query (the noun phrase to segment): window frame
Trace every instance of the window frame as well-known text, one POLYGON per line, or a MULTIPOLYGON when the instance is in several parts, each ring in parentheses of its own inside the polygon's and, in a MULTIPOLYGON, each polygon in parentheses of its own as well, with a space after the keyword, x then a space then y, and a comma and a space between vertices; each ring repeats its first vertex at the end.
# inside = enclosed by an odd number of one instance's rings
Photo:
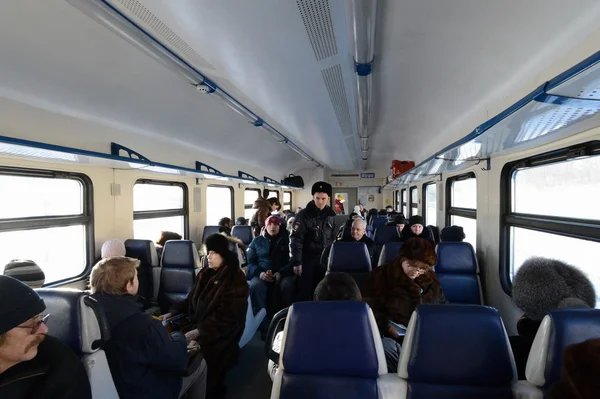
MULTIPOLYGON (((213 184, 209 184, 207 187, 206 195, 208 196, 208 187, 212 187, 225 188, 229 189, 231 198, 231 218, 234 222, 236 218, 235 213, 235 198, 234 191, 233 187, 229 186, 230 185, 213 184)), ((206 206, 206 213, 208 216, 208 209, 206 206)), ((204 202, 208 203, 208 200, 204 202)))
MULTIPOLYGON (((261 189, 257 188, 245 188, 244 191, 244 196, 247 191, 255 191, 258 193, 258 197, 256 198, 260 198, 262 196, 262 192, 261 189)), ((245 197, 244 199, 244 218, 245 216, 245 211, 253 209, 253 207, 254 203, 250 204, 246 204, 245 197)))
POLYGON ((45 216, 24 217, 9 219, 2 219, 0 225, 0 232, 35 230, 56 227, 63 227, 84 225, 85 237, 86 264, 82 272, 78 275, 55 281, 44 285, 44 287, 54 287, 86 279, 91 269, 95 262, 95 250, 94 201, 93 184, 91 179, 83 173, 35 169, 12 167, 0 167, 0 175, 6 175, 55 179, 70 179, 78 181, 82 186, 82 213, 79 215, 45 216))
MULTIPOLYGON (((435 181, 431 181, 433 182, 427 182, 422 185, 422 189, 421 193, 422 197, 422 217, 424 218, 425 222, 428 225, 432 225, 428 222, 427 211, 427 189, 428 187, 433 185, 435 187, 436 191, 436 201, 435 208, 437 213, 438 205, 438 192, 437 185, 435 181)), ((436 218, 436 226, 437 224, 437 216, 436 218)))
POLYGON ((406 201, 408 201, 408 194, 407 189, 409 188, 405 188, 400 190, 400 196, 401 194, 400 201, 400 211, 405 217, 409 217, 409 215, 407 215, 409 210, 408 204, 409 203, 404 201, 405 195, 406 193, 406 201), (406 206, 406 212, 403 211, 406 206))
POLYGON ((514 176, 515 172, 528 168, 564 162, 583 156, 600 156, 600 140, 579 144, 517 160, 505 164, 501 172, 500 191, 500 248, 499 252, 500 264, 499 271, 502 288, 508 295, 512 295, 512 283, 510 278, 511 264, 511 248, 512 238, 510 234, 511 227, 522 228, 567 237, 591 241, 600 242, 600 220, 580 219, 568 217, 556 216, 535 215, 512 212, 512 205, 515 199, 513 189, 514 176))
POLYGON ((283 194, 283 201, 285 201, 285 195, 286 193, 290 195, 290 203, 282 202, 282 210, 284 210, 287 203, 288 205, 289 203, 289 210, 292 211, 293 209, 293 198, 292 191, 284 191, 283 194))
POLYGON ((445 218, 446 226, 451 226, 451 217, 456 216, 473 219, 477 220, 477 209, 457 207, 452 207, 452 184, 457 181, 461 181, 471 179, 477 180, 476 176, 474 172, 469 172, 467 173, 451 177, 446 180, 446 201, 445 218))
POLYGON ((411 186, 409 189, 409 196, 410 208, 409 217, 414 215, 418 215, 419 209, 418 202, 418 198, 416 202, 415 202, 413 197, 413 193, 416 193, 417 197, 418 197, 418 186, 416 184, 415 186, 411 186), (413 214, 413 213, 416 208, 416 213, 413 214))
POLYGON ((135 180, 134 186, 137 184, 145 184, 182 187, 183 193, 183 208, 179 209, 156 210, 144 211, 133 211, 133 221, 138 220, 143 220, 179 216, 183 216, 184 220, 184 239, 188 239, 189 235, 189 200, 187 184, 182 182, 168 181, 149 179, 142 179, 144 178, 135 180))
POLYGON ((267 188, 266 188, 262 190, 262 196, 266 199, 273 197, 270 195, 267 194, 271 192, 272 192, 276 193, 275 197, 280 201, 280 191, 278 190, 274 190, 267 188))
POLYGON ((396 190, 393 192, 393 196, 394 208, 396 212, 399 212, 401 208, 400 201, 400 190, 396 190))

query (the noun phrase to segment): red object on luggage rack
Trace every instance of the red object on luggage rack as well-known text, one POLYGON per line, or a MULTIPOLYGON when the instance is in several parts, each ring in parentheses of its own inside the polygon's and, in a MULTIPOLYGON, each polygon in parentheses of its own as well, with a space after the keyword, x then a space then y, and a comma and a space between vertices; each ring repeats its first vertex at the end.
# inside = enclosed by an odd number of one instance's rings
POLYGON ((413 161, 405 161, 393 160, 391 170, 392 168, 392 178, 394 179, 411 169, 416 165, 413 161))

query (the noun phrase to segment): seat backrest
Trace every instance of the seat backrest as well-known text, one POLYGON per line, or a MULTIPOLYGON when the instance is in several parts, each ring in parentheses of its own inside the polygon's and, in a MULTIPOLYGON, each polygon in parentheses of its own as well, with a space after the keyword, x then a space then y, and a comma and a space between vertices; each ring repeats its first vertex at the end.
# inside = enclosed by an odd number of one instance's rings
POLYGON ((271 398, 278 399, 312 398, 310 399, 331 398, 361 399, 378 398, 378 378, 388 372, 383 348, 375 320, 371 311, 366 303, 355 301, 307 302, 296 303, 289 308, 283 334, 282 348, 279 358, 279 368, 275 376, 271 398))
POLYGON ((249 245, 254 237, 253 234, 253 230, 251 226, 239 226, 237 225, 232 228, 231 235, 240 239, 245 245, 249 245))
POLYGON ((441 242, 437 247, 437 262, 435 266, 435 271, 445 296, 451 303, 474 304, 483 304, 481 286, 478 274, 478 266, 477 261, 473 247, 468 242, 441 242))
POLYGON ((384 244, 379 255, 378 266, 384 265, 390 262, 398 255, 399 251, 403 244, 403 242, 389 242, 384 244))
POLYGON ((429 226, 425 226, 429 229, 436 244, 439 244, 440 242, 440 228, 434 225, 427 225, 429 226))
POLYGON ((387 217, 376 217, 371 220, 371 226, 372 226, 374 231, 378 228, 385 225, 388 221, 387 217))
POLYGON ((133 239, 125 240, 126 256, 140 260, 140 265, 138 269, 138 273, 139 287, 138 294, 145 298, 154 298, 154 286, 153 269, 159 267, 159 262, 156 248, 153 242, 149 240, 133 239))
POLYGON ((335 225, 339 228, 344 225, 347 220, 348 220, 348 216, 346 215, 337 215, 335 216, 334 217, 335 225))
POLYGON ((220 226, 205 226, 203 231, 202 240, 202 244, 204 244, 207 237, 213 234, 215 234, 219 232, 220 226))
POLYGON ((397 231, 396 226, 384 226, 386 225, 378 227, 375 231, 374 236, 374 241, 376 245, 382 246, 386 243, 397 237, 397 231))
POLYGON ((367 246, 362 242, 343 242, 339 241, 333 243, 330 254, 328 264, 328 272, 342 272, 350 274, 355 280, 361 291, 365 286, 367 277, 371 270, 371 262, 367 246))
POLYGON ((560 379, 560 371, 562 363, 563 351, 567 346, 600 337, 600 309, 559 309, 551 312, 545 316, 538 330, 529 355, 526 368, 526 377, 529 382, 541 388, 547 388, 560 379))
POLYGON ((178 303, 184 300, 193 287, 196 270, 199 266, 200 261, 198 253, 194 243, 188 240, 173 240, 166 243, 164 247, 161 261, 162 265, 160 280, 160 286, 158 296, 158 303, 162 312, 167 312, 171 305, 178 303))
POLYGON ((412 315, 403 343, 398 372, 406 385, 406 391, 411 393, 411 397, 460 398, 464 397, 477 398, 513 398, 513 385, 517 379, 516 367, 506 331, 498 312, 495 308, 473 305, 420 305, 412 315))
POLYGON ((68 346, 81 358, 89 378, 93 398, 119 399, 116 390, 104 351, 101 349, 102 345, 110 339, 110 329, 103 310, 96 300, 83 291, 71 289, 53 289, 48 288, 36 290, 46 305, 46 311, 52 315, 48 320, 49 335, 56 337, 68 346))

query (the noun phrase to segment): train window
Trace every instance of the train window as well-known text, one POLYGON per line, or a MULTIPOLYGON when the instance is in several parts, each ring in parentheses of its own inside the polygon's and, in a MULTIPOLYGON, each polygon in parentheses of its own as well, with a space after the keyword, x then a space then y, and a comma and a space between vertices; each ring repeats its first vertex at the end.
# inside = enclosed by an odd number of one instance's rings
POLYGON ((437 186, 435 182, 431 182, 433 183, 428 183, 423 186, 423 216, 427 225, 437 226, 437 186))
POLYGON ((292 193, 290 192, 285 191, 283 194, 283 210, 291 210, 292 208, 292 193))
POLYGON ((394 208, 396 211, 400 211, 401 207, 400 202, 400 192, 401 191, 397 190, 395 191, 394 192, 394 208))
POLYGON ((600 211, 597 205, 597 198, 600 198, 600 176, 596 173, 600 166, 600 143, 593 142, 507 164, 502 173, 502 212, 503 226, 501 238, 502 272, 501 278, 506 291, 510 292, 510 285, 515 274, 522 263, 531 256, 541 256, 559 259, 579 268, 591 279, 595 285, 600 305, 600 270, 588 254, 600 252, 600 211), (564 206, 565 195, 569 197, 569 206, 564 206))
POLYGON ((93 264, 92 183, 85 175, 61 172, 53 172, 17 169, 0 169, 0 187, 9 187, 13 195, 0 195, 0 273, 4 271, 4 266, 13 259, 32 259, 44 270, 46 284, 79 277, 84 275, 88 265, 93 264))
POLYGON ((405 217, 408 217, 407 200, 407 191, 408 190, 404 189, 402 190, 401 191, 401 202, 402 212, 405 217))
POLYGON ((476 250, 476 240, 477 226, 476 222, 477 216, 476 206, 477 202, 477 188, 475 175, 472 172, 467 174, 454 177, 447 179, 446 194, 447 192, 446 221, 446 225, 457 225, 463 227, 466 238, 465 241, 470 243, 476 250))
POLYGON ((416 215, 419 213, 418 206, 418 191, 416 186, 410 188, 410 203, 411 209, 410 214, 411 216, 416 215))
POLYGON ((183 237, 187 237, 188 210, 187 209, 187 186, 183 183, 148 180, 139 180, 134 184, 133 193, 133 216, 134 238, 139 239, 146 239, 154 241, 159 237, 161 231, 171 231, 179 234, 183 237))
POLYGON ((207 212, 206 225, 218 225, 219 220, 224 217, 234 219, 234 209, 233 190, 230 186, 211 185, 207 187, 206 200, 206 210, 207 212))
POLYGON ((275 197, 275 198, 279 199, 280 196, 279 191, 275 190, 270 190, 266 189, 265 192, 265 198, 270 198, 275 197))
POLYGON ((260 196, 260 189, 250 189, 246 188, 244 192, 244 216, 247 220, 251 218, 255 212, 253 208, 254 203, 260 196))

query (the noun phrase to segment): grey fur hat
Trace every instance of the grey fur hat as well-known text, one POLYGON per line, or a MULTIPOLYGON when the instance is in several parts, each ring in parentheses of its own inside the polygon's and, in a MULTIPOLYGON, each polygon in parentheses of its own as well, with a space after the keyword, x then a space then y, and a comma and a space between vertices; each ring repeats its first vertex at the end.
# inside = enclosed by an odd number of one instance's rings
POLYGON ((594 308, 596 303, 596 294, 593 286, 589 279, 578 269, 559 260, 537 257, 532 257, 525 261, 516 274, 513 282, 512 297, 515 304, 530 318, 534 320, 542 320, 544 316, 554 309, 563 308, 594 308))

